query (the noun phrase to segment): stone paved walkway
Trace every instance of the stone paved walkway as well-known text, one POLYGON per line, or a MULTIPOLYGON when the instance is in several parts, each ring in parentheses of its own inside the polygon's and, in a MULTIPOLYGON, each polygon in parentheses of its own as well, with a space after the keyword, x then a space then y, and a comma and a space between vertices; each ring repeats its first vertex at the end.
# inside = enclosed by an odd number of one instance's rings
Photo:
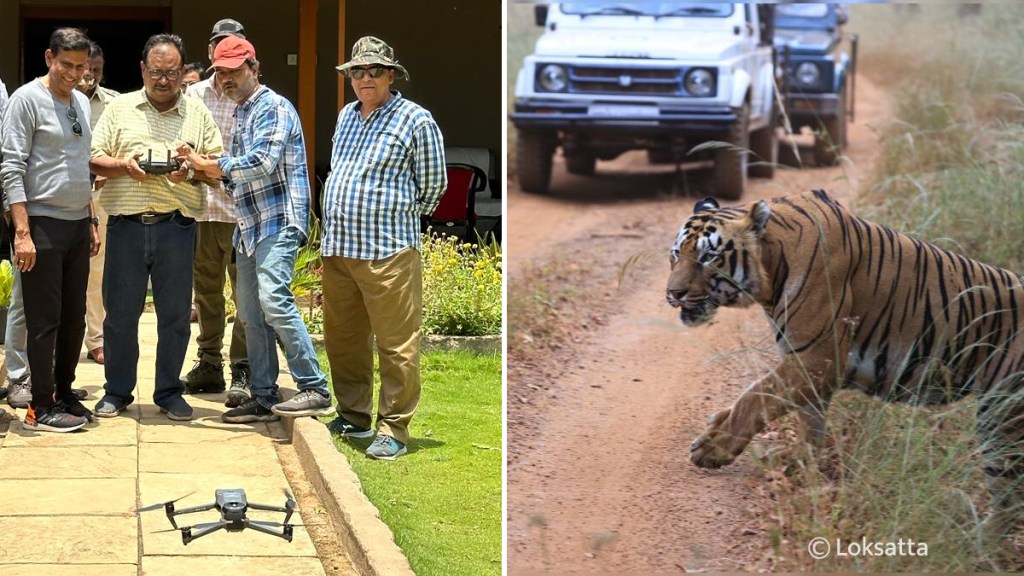
MULTIPOLYGON (((136 514, 136 508, 192 494, 175 504, 180 508, 214 502, 215 488, 244 488, 250 502, 284 505, 287 482, 274 446, 280 426, 223 424, 218 417, 224 411, 222 394, 186 397, 196 412, 192 422, 176 423, 161 415, 152 401, 156 333, 154 313, 144 313, 140 328, 139 388, 136 402, 115 419, 101 419, 74 433, 62 434, 27 431, 20 425, 25 411, 19 409, 6 437, 0 438, 0 572, 4 576, 39 575, 114 576, 204 574, 289 575, 317 576, 326 574, 307 531, 297 526, 293 543, 249 530, 238 533, 216 532, 183 546, 180 532, 172 531, 163 510, 136 514)), ((85 388, 91 395, 83 402, 91 409, 102 394, 103 367, 85 359, 83 352, 75 386, 85 388)), ((179 517, 179 526, 218 520, 216 510, 179 517)), ((280 522, 283 513, 249 512, 250 518, 280 522)), ((184 370, 191 369, 196 325, 192 325, 193 335, 184 370)), ((280 383, 293 389, 286 375, 280 383)), ((291 521, 302 524, 298 513, 291 521)), ((286 396, 295 390, 282 389, 286 396)))

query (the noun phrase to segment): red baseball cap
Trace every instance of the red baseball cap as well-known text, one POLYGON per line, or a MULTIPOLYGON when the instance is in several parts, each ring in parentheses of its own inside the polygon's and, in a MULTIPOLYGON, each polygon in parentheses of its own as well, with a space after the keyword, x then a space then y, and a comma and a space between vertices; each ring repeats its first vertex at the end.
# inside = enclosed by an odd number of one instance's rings
POLYGON ((233 69, 239 68, 249 59, 256 60, 256 54, 253 46, 250 42, 243 38, 235 36, 227 36, 217 44, 214 50, 213 57, 213 61, 210 69, 218 67, 233 69))

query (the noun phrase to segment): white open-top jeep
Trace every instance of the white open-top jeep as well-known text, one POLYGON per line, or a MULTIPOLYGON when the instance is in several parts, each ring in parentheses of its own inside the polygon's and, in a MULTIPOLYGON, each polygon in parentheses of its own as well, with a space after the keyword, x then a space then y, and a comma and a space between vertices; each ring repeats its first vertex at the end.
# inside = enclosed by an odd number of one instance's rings
POLYGON ((521 189, 536 193, 548 192, 553 154, 560 145, 569 172, 586 176, 594 172, 596 159, 610 160, 631 149, 647 150, 651 162, 709 159, 714 161, 716 195, 725 199, 738 199, 744 191, 748 174, 772 178, 777 151, 776 128, 778 110, 774 87, 771 5, 672 2, 650 3, 603 3, 557 4, 536 7, 537 24, 546 27, 532 54, 526 57, 516 80, 514 110, 510 116, 517 130, 516 169, 521 189), (711 140, 728 144, 699 146, 711 140))

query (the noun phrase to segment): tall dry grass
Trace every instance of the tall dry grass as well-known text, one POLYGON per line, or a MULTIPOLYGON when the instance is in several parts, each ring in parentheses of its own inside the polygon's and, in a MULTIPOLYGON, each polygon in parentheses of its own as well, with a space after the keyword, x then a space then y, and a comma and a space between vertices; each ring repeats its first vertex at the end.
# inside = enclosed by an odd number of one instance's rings
MULTIPOLYGON (((958 19, 953 5, 925 5, 917 15, 901 14, 893 6, 861 5, 852 7, 850 28, 861 36, 860 72, 886 88, 894 104, 892 121, 878 127, 881 159, 855 203, 857 214, 996 266, 1024 272, 1024 42, 1024 6, 989 4, 978 19, 958 19)), ((1022 538, 1018 536, 993 556, 979 545, 977 527, 988 507, 975 424, 976 402, 967 400, 944 406, 924 407, 886 404, 852 391, 838 394, 829 411, 828 459, 809 466, 782 470, 769 464, 765 472, 778 503, 771 531, 776 567, 795 570, 836 571, 966 571, 978 569, 1024 569, 1022 538), (912 540, 928 544, 928 556, 878 556, 811 558, 806 545, 815 536, 844 542, 912 540)))

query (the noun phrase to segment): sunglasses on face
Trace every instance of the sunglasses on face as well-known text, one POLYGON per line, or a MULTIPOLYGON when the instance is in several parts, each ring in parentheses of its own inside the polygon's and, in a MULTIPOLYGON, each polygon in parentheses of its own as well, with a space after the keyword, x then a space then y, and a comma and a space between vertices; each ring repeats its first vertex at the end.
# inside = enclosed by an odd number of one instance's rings
POLYGON ((79 137, 83 135, 82 127, 78 120, 78 116, 76 110, 73 105, 66 109, 66 114, 69 119, 73 122, 72 126, 72 130, 73 134, 79 137))
POLYGON ((367 74, 374 79, 380 78, 384 74, 387 69, 380 66, 372 66, 374 67, 358 68, 351 68, 349 71, 349 76, 354 79, 362 79, 367 74))

